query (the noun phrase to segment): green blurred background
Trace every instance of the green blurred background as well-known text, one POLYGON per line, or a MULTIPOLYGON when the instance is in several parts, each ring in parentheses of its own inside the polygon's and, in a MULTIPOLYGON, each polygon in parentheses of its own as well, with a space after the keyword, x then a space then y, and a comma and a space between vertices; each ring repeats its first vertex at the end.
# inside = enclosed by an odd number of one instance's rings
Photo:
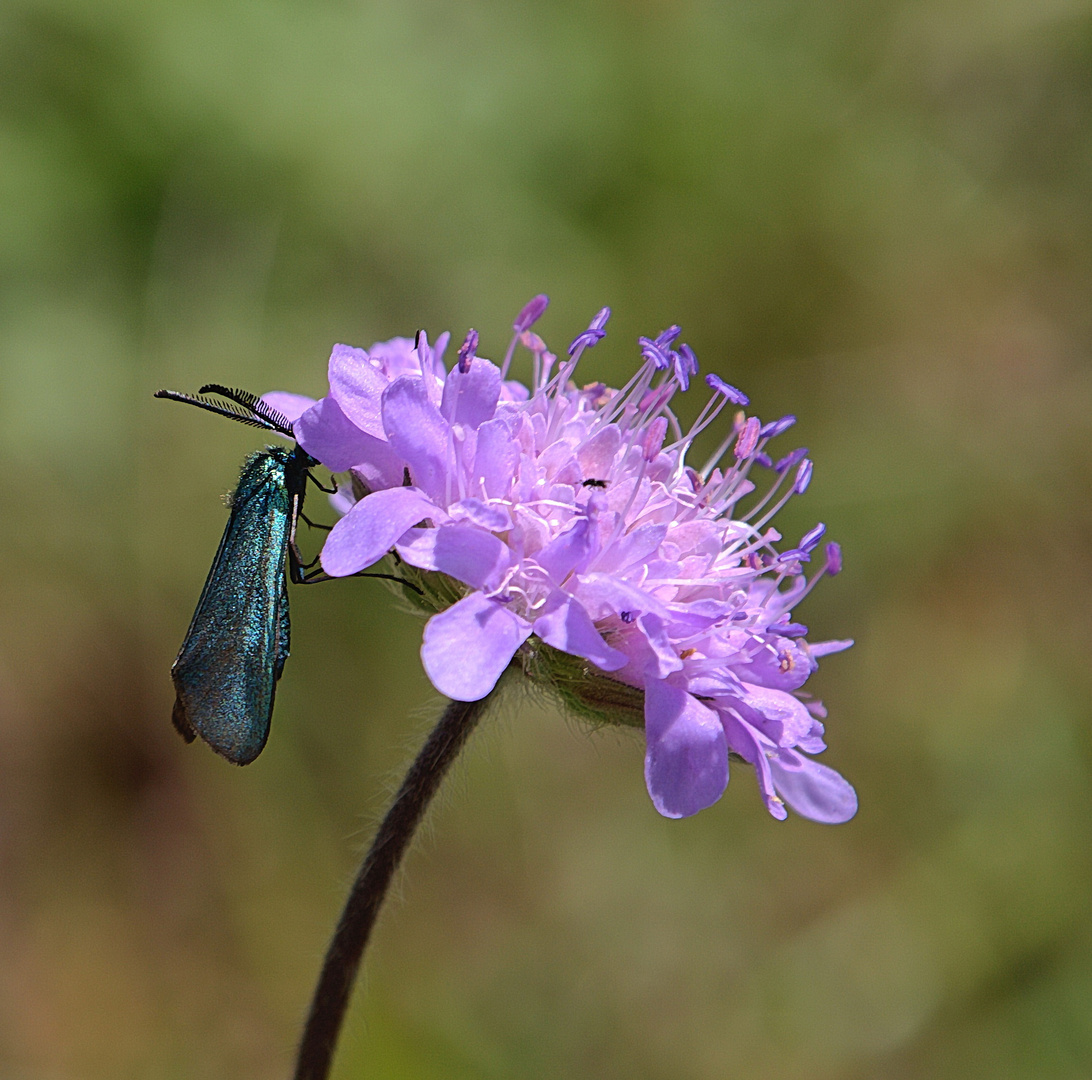
POLYGON ((623 381, 636 360, 635 337, 678 321, 704 364, 748 390, 761 417, 797 412, 817 479, 780 520, 789 537, 823 519, 845 548, 847 569, 798 612, 819 636, 856 637, 812 682, 830 708, 828 760, 858 786, 861 813, 842 828, 769 818, 743 766, 718 806, 682 823, 659 819, 644 793, 639 736, 585 733, 537 701, 512 702, 475 736, 381 920, 335 1075, 380 1080, 739 1080, 1092 1076, 1092 510, 1092 5, 1086 0, 751 0, 743 2, 364 4, 341 0, 5 0, 0 8, 0 816, 0 1076, 5 1080, 285 1077, 317 966, 360 852, 439 704, 418 667, 419 627, 375 581, 293 590, 294 642, 267 752, 243 771, 173 734, 169 671, 226 519, 221 497, 261 435, 152 398, 155 388, 193 389, 204 380, 321 395, 330 345, 477 326, 485 356, 502 353, 514 312, 539 290, 554 301, 538 329, 559 350, 603 303, 616 315, 583 375, 623 381))

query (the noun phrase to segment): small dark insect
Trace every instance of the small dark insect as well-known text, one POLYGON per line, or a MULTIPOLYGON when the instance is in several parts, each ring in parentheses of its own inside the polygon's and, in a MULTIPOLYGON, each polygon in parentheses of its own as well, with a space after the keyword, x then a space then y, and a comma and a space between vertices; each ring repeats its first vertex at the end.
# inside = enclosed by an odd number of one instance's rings
MULTIPOLYGON (((187 743, 199 735, 217 752, 238 765, 248 764, 260 754, 267 740, 277 684, 289 653, 290 627, 286 574, 295 583, 310 583, 329 579, 321 569, 308 574, 294 539, 299 518, 312 525, 302 513, 307 481, 330 493, 309 471, 319 463, 297 444, 293 447, 270 446, 247 457, 231 502, 229 519, 187 633, 171 671, 177 697, 171 719, 187 743)), ((209 383, 194 396, 161 389, 154 396, 191 404, 229 419, 294 438, 290 421, 253 394, 209 383)), ((379 573, 360 576, 391 577, 379 573)))
POLYGON ((586 487, 605 488, 609 485, 607 480, 590 478, 582 481, 582 486, 586 487))

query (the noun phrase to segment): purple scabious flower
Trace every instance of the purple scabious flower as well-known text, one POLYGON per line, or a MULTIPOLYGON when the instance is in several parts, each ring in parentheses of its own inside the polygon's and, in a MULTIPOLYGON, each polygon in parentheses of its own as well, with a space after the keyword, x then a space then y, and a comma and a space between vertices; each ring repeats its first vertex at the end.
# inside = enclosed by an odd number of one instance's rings
POLYGON ((290 413, 300 445, 330 469, 352 477, 333 499, 342 516, 323 545, 321 565, 333 577, 352 575, 395 552, 401 575, 415 574, 430 611, 420 653, 435 689, 458 701, 484 698, 514 659, 581 713, 606 722, 631 722, 638 709, 646 732, 645 779, 654 806, 665 817, 687 817, 719 800, 728 783, 730 755, 752 764, 769 813, 783 820, 787 807, 820 822, 846 822, 857 810, 856 792, 841 776, 810 757, 824 749, 823 707, 802 692, 820 657, 849 647, 850 641, 809 642, 791 613, 821 577, 839 572, 842 554, 835 543, 814 559, 825 528, 820 524, 784 551, 771 521, 787 500, 807 488, 813 467, 804 449, 773 462, 766 445, 792 424, 792 417, 766 425, 738 410, 747 396, 714 374, 705 377, 711 395, 694 424, 684 432, 669 405, 698 371, 697 359, 674 327, 639 342, 642 363, 622 389, 573 381, 582 354, 603 338, 610 311, 604 308, 573 342, 561 364, 530 327, 546 307, 546 297, 536 297, 514 322, 515 335, 502 367, 476 354, 477 335, 472 331, 449 372, 441 361, 447 334, 432 348, 423 334, 359 349, 336 345, 329 361, 330 394, 316 403, 277 394, 277 407, 290 413), (695 439, 732 405, 727 435, 701 468, 686 461, 695 439), (532 353, 531 388, 504 378, 517 343, 532 353), (759 494, 752 473, 770 478, 759 494))

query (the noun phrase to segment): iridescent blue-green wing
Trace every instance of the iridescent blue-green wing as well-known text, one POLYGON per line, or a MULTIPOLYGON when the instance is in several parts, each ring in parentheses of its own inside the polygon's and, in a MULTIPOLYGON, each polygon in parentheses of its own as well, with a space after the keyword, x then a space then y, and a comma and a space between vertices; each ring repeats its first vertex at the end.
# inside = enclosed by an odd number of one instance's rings
POLYGON ((246 460, 232 504, 229 520, 189 629, 171 672, 177 694, 172 720, 186 739, 199 735, 216 751, 236 764, 247 764, 259 755, 268 736, 276 686, 288 653, 288 601, 285 574, 292 501, 285 484, 286 449, 272 448, 246 460))

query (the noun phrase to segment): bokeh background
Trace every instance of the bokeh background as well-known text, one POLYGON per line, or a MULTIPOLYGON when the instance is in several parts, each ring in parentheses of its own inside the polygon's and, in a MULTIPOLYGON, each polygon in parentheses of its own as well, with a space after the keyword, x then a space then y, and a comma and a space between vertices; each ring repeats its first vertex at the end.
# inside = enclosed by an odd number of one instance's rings
POLYGON ((789 537, 822 519, 844 546, 847 568, 799 611, 818 637, 855 636, 857 648, 826 661, 812 685, 830 706, 828 762, 857 784, 862 810, 844 827, 770 819, 742 766, 719 805, 686 822, 660 820, 644 794, 639 735, 585 732, 536 700, 511 704, 476 733, 383 915, 335 1074, 384 1080, 788 1080, 1092 1077, 1092 371, 1092 5, 1086 0, 713 0, 368 4, 347 0, 4 0, 0 13, 0 1076, 7 1080, 151 1080, 285 1077, 319 960, 361 850, 439 705, 418 667, 419 627, 375 581, 292 590, 294 643, 266 753, 243 771, 173 734, 169 672, 226 518, 221 500, 260 435, 150 396, 208 381, 321 395, 330 345, 477 327, 485 356, 502 353, 515 311, 540 290, 553 300, 538 329, 560 350, 603 303, 615 308, 609 336, 581 370, 617 384, 633 368, 636 336, 678 321, 704 365, 746 388, 764 419, 792 411, 817 464, 814 484, 780 519, 789 537))

